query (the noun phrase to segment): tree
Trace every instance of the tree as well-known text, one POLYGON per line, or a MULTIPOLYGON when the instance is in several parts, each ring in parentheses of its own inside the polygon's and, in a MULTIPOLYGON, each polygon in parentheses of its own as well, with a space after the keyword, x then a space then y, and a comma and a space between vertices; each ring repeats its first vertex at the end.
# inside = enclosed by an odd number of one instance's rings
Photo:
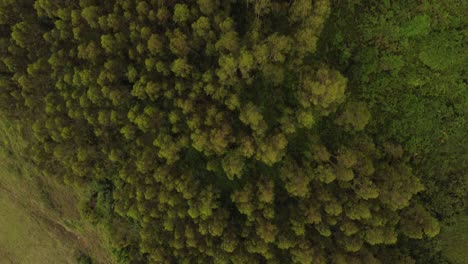
POLYGON ((178 23, 182 24, 186 22, 190 19, 190 11, 186 4, 176 4, 174 7, 174 9, 173 20, 178 23))
POLYGON ((99 15, 99 11, 100 11, 98 6, 88 6, 81 11, 81 15, 86 21, 91 28, 98 28, 99 24, 98 23, 99 15))
MULTIPOLYGON (((462 15, 452 19, 453 10, 435 19, 426 3, 409 4, 416 14, 400 3, 337 2, 332 6, 330 0, 260 1, 231 1, 203 0, 178 2, 157 0, 147 1, 59 1, 37 0, 33 1, 4 1, 0 3, 0 97, 6 118, 19 118, 26 132, 31 125, 34 136, 31 140, 32 157, 46 175, 65 175, 65 182, 92 188, 84 203, 83 214, 108 229, 117 259, 131 263, 346 263, 411 262, 405 242, 433 237, 438 233, 439 223, 430 213, 450 214, 439 208, 448 204, 460 211, 464 204, 455 199, 443 199, 429 207, 423 190, 440 193, 430 180, 441 171, 456 176, 456 184, 462 185, 463 149, 454 146, 464 135, 463 55, 462 15), (409 125, 414 125, 420 136, 435 127, 440 138, 429 136, 414 137, 409 125), (434 160, 441 166, 433 170, 419 170, 417 164, 434 160), (445 150, 429 147, 433 142, 450 142, 445 150), (418 160, 423 153, 433 153, 435 158, 418 160), (440 161, 446 151, 451 161, 445 165, 440 161), (430 178, 420 177, 423 171, 433 171, 430 178), (446 128, 440 124, 446 118, 450 121, 446 128), (424 111, 433 107, 441 111, 424 111), (331 11, 334 18, 326 21, 331 11)), ((453 197, 465 197, 461 186, 455 189, 453 197)), ((437 10, 443 5, 431 3, 437 10)), ((436 183, 448 181, 440 177, 436 183)))

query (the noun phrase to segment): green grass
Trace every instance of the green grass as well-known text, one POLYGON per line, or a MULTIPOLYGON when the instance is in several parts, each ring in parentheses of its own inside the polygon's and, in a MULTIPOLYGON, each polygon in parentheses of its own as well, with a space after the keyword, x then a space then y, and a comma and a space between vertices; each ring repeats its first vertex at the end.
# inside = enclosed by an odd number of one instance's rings
POLYGON ((468 214, 466 214, 458 217, 454 225, 443 228, 440 235, 440 239, 442 243, 442 251, 449 261, 450 260, 453 264, 468 264, 468 214))
POLYGON ((7 263, 74 263, 74 248, 70 245, 68 237, 65 241, 60 229, 45 220, 45 205, 41 199, 41 192, 36 188, 31 174, 34 170, 30 165, 22 161, 21 152, 26 148, 26 144, 22 139, 17 128, 3 120, 0 124, 0 212, 0 257, 7 263))
POLYGON ((69 238, 65 240, 63 234, 55 233, 60 231, 52 229, 49 225, 34 215, 20 205, 16 204, 14 200, 6 194, 2 192, 0 195, 0 258, 7 260, 2 263, 32 263, 74 263, 74 258, 75 251, 73 247, 70 247, 68 242, 69 238))
POLYGON ((443 229, 440 238, 442 242, 443 250, 446 257, 454 264, 468 264, 468 216, 466 214, 458 217, 454 225, 443 229))
POLYGON ((24 140, 27 136, 22 133, 16 125, 5 120, 0 120, 0 263, 31 264, 77 263, 77 258, 82 252, 93 257, 95 263, 111 263, 107 242, 96 228, 86 221, 82 219, 76 207, 79 200, 79 190, 66 186, 52 179, 42 176, 31 163, 26 160, 23 154, 28 145, 24 140))

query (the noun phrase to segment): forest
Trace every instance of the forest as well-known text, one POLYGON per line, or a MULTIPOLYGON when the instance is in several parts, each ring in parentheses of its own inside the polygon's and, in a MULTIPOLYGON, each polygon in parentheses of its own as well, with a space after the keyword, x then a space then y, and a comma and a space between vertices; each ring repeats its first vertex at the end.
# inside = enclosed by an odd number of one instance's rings
MULTIPOLYGON (((452 260, 443 252, 439 233, 467 215, 468 171, 468 18, 468 1, 445 0, 107 0, 0 0, 0 118, 19 122, 23 131, 31 135, 24 156, 46 177, 62 183, 69 189, 86 188, 87 194, 78 204, 81 215, 111 235, 112 263, 131 264, 135 263, 336 264, 465 264, 468 258, 452 260)), ((99 263, 90 256, 81 263, 99 263)))

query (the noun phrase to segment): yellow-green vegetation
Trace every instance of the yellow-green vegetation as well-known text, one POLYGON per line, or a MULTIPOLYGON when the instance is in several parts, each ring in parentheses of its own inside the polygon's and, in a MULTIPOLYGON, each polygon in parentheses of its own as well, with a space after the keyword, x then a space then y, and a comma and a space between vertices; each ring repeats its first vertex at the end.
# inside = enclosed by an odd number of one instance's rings
POLYGON ((26 160, 24 154, 27 148, 27 144, 23 139, 24 134, 15 123, 11 123, 3 118, 0 122, 0 263, 50 264, 75 263, 80 259, 85 260, 88 254, 99 263, 111 263, 107 250, 102 247, 106 245, 99 236, 96 229, 89 223, 81 218, 77 206, 77 197, 78 193, 72 192, 54 179, 43 177, 31 163, 26 160))
MULTIPOLYGON (((60 234, 61 230, 57 230, 55 226, 51 225, 40 216, 30 212, 29 208, 23 208, 23 205, 15 202, 17 198, 11 197, 2 189, 0 196, 0 258, 6 263, 28 263, 32 264, 37 263, 73 263, 75 251, 71 245, 74 238, 67 237, 68 233, 60 234)), ((2 173, 1 177, 5 177, 5 173, 2 173)))
MULTIPOLYGON (((32 168, 12 167, 20 174, 30 174, 32 187, 44 205, 30 203, 46 214, 49 223, 77 236, 88 237, 87 222, 98 226, 98 236, 110 238, 104 247, 111 248, 113 262, 124 263, 317 264, 447 263, 436 242, 440 229, 466 209, 468 156, 468 101, 466 35, 468 2, 448 0, 386 1, 354 0, 75 0, 0 0, 0 108, 7 120, 18 120, 19 131, 28 135, 23 142, 10 138, 13 160, 24 160, 32 168)), ((90 240, 78 238, 84 245, 90 247, 90 240)), ((88 253, 99 260, 99 251, 88 253)))
POLYGON ((467 214, 457 217, 452 225, 445 228, 441 231, 440 239, 442 242, 443 251, 447 258, 455 264, 468 264, 468 249, 467 251, 468 244, 468 216, 467 214))

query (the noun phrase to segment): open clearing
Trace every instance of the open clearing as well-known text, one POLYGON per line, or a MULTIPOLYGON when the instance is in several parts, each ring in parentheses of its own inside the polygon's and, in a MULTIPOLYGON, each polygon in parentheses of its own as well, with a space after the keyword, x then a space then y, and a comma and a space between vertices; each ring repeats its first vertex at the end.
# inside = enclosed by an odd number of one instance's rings
POLYGON ((442 243, 445 254, 447 258, 455 264, 468 264, 468 215, 459 216, 455 224, 455 225, 449 227, 442 231, 441 236, 442 243))
POLYGON ((111 263, 107 250, 102 247, 106 244, 102 242, 95 227, 83 220, 77 210, 77 194, 70 191, 70 187, 64 186, 55 181, 39 176, 40 175, 29 162, 25 161, 22 154, 26 146, 19 131, 14 125, 0 121, 0 264, 52 264, 77 263, 77 256, 82 252, 93 257, 96 263, 111 263))
POLYGON ((0 254, 2 259, 6 260, 7 263, 68 263, 74 263, 74 249, 68 246, 65 238, 59 234, 50 226, 40 218, 33 215, 26 209, 19 205, 6 194, 2 192, 0 195, 0 254))

